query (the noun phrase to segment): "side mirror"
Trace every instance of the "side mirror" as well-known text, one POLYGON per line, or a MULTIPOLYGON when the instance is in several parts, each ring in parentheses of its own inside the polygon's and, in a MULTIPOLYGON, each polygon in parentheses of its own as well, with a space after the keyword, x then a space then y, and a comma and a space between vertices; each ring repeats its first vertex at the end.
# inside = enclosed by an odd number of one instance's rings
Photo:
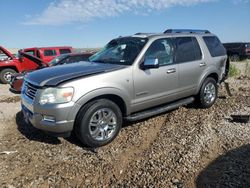
POLYGON ((159 68, 159 63, 158 59, 156 59, 146 58, 143 64, 142 63, 142 67, 145 71, 145 69, 155 69, 159 68))

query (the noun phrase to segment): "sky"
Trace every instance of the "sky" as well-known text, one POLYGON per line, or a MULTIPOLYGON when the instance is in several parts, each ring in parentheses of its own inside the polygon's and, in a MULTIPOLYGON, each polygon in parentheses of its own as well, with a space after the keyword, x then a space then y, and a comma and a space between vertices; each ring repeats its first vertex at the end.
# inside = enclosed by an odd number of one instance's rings
POLYGON ((140 32, 163 32, 167 29, 206 29, 217 35, 222 42, 234 42, 238 41, 245 42, 250 42, 250 0, 0 0, 0 17, 2 18, 0 24, 0 45, 9 48, 23 48, 45 46, 52 46, 69 45, 78 48, 89 48, 102 47, 113 38, 130 35, 140 32))

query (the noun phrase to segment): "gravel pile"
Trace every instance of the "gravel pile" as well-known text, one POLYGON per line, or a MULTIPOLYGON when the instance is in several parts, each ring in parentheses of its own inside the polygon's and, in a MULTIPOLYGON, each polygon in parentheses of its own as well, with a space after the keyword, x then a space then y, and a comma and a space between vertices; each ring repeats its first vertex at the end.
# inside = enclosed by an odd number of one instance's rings
MULTIPOLYGON (((249 78, 245 77, 234 80, 230 80, 233 96, 228 98, 223 87, 220 91, 219 98, 214 106, 209 109, 199 109, 194 106, 183 107, 166 114, 135 123, 127 123, 115 140, 107 146, 94 150, 84 147, 74 138, 65 139, 61 138, 54 138, 46 135, 42 132, 24 123, 21 112, 12 110, 16 117, 8 116, 9 119, 0 119, 0 162, 1 166, 0 177, 0 187, 98 187, 102 186, 109 187, 171 187, 175 188, 184 187, 250 187, 250 171, 250 123, 235 123, 230 121, 230 114, 250 114, 250 95, 249 78)), ((12 104, 19 110, 21 105, 17 102, 12 104)))

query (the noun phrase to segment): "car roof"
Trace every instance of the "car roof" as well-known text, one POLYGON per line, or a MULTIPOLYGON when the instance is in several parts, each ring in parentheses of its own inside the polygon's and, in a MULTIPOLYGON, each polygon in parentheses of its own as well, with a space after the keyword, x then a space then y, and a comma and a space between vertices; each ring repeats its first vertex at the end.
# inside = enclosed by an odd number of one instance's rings
MULTIPOLYGON (((162 33, 135 33, 134 35, 126 36, 127 37, 135 37, 152 39, 155 38, 168 37, 172 37, 183 36, 181 37, 188 36, 215 36, 214 34, 210 33, 211 32, 207 30, 203 30, 185 29, 169 29, 162 33)), ((120 36, 119 38, 121 38, 120 36)))
POLYGON ((37 47, 25 48, 22 50, 27 50, 42 49, 72 49, 72 47, 70 46, 53 46, 51 47, 37 47))

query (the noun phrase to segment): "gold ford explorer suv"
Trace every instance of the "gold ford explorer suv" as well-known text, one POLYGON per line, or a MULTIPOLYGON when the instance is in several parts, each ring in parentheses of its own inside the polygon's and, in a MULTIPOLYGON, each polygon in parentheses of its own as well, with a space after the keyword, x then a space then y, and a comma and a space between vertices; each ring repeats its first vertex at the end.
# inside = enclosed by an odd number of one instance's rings
POLYGON ((216 102, 218 86, 226 77, 229 63, 225 49, 217 37, 208 31, 200 30, 168 30, 163 33, 155 34, 138 33, 131 36, 117 38, 112 40, 100 51, 91 57, 89 62, 58 66, 33 72, 26 75, 22 90, 22 109, 25 119, 35 127, 58 136, 69 136, 73 130, 83 144, 92 147, 99 147, 110 143, 117 135, 121 129, 123 120, 134 121, 171 110, 196 101, 202 108, 208 108, 216 102))

